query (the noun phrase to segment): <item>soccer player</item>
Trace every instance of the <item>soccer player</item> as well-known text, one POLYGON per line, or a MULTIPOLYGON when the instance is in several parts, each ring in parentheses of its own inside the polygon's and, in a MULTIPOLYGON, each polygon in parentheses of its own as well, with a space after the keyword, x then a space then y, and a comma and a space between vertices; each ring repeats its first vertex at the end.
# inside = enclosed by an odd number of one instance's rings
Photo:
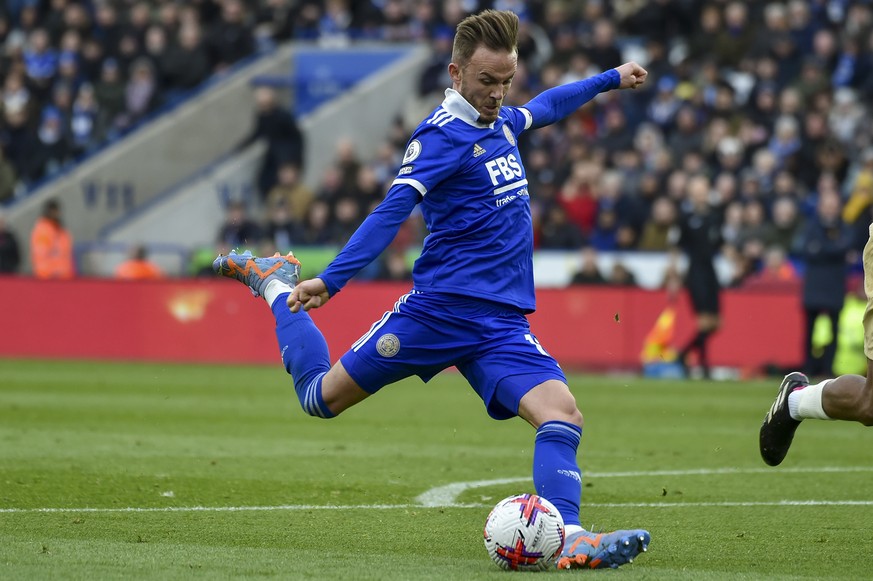
POLYGON ((761 455, 765 462, 772 466, 779 465, 786 456, 797 428, 803 419, 823 419, 857 421, 866 426, 873 426, 873 223, 869 228, 869 237, 863 250, 862 259, 864 271, 864 282, 867 304, 863 318, 864 338, 864 352, 867 359, 867 373, 866 378, 859 375, 847 374, 812 385, 803 373, 793 372, 786 375, 780 386, 775 400, 765 418, 761 428, 759 441, 761 455))
POLYGON ((709 202, 710 182, 709 178, 701 175, 690 179, 687 188, 690 211, 682 216, 678 229, 678 244, 686 254, 688 262, 685 284, 688 290, 697 323, 697 333, 678 353, 677 358, 687 375, 689 354, 696 350, 703 377, 708 379, 710 375, 707 346, 710 338, 720 327, 720 286, 714 266, 714 260, 721 244, 720 221, 709 202))
POLYGON ((648 73, 633 61, 590 78, 547 90, 520 108, 502 105, 516 72, 518 16, 508 11, 485 10, 458 23, 449 71, 453 87, 447 90, 445 100, 413 132, 397 175, 383 202, 369 215, 329 267, 319 277, 297 283, 299 267, 294 257, 255 258, 248 253, 219 256, 213 266, 218 273, 242 281, 271 305, 282 357, 304 411, 328 419, 355 405, 388 384, 416 374, 426 382, 442 370, 455 365, 481 398, 490 416, 498 420, 519 416, 536 428, 532 476, 537 492, 557 506, 566 524, 566 544, 557 566, 564 568, 614 568, 632 561, 651 541, 645 529, 597 533, 583 530, 579 518, 581 478, 576 456, 584 422, 561 368, 532 334, 526 315, 536 309, 532 268, 533 234, 528 187, 516 140, 523 131, 548 125, 564 118, 603 91, 639 87, 648 73), (331 367, 326 341, 305 311, 325 305, 359 270, 379 256, 418 203, 430 232, 413 270, 413 290, 403 297, 331 367))

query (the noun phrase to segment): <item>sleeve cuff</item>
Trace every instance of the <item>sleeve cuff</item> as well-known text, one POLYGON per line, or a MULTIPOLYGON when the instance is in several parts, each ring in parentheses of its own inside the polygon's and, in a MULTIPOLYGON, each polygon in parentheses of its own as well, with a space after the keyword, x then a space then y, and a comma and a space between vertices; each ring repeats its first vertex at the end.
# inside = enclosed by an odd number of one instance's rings
POLYGON ((607 88, 609 90, 616 89, 620 86, 621 80, 621 74, 614 68, 604 73, 608 77, 610 82, 607 88))

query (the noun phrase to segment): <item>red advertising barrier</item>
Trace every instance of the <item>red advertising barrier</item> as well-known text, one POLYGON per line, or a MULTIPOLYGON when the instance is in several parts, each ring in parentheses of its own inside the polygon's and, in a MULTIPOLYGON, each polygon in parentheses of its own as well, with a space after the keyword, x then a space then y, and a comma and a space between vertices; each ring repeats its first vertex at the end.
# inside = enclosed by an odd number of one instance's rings
MULTIPOLYGON (((41 281, 16 277, 0 279, 0 303, 5 306, 0 335, 0 357, 63 358, 205 362, 277 363, 279 359, 271 314, 262 299, 254 299, 238 283, 218 279, 141 282, 103 280, 41 281)), ((532 329, 544 347, 568 369, 639 369, 643 339, 668 301, 665 293, 633 289, 594 287, 575 287, 561 290, 545 289, 538 293, 538 311, 531 316, 532 329)), ((794 365, 801 361, 802 337, 799 297, 792 292, 726 291, 723 296, 723 328, 711 342, 711 364, 755 370, 765 364, 794 365)), ((325 307, 311 313, 326 337, 335 360, 410 288, 405 284, 351 284, 325 307)), ((676 345, 685 342, 694 333, 694 319, 684 295, 677 303, 676 345)))

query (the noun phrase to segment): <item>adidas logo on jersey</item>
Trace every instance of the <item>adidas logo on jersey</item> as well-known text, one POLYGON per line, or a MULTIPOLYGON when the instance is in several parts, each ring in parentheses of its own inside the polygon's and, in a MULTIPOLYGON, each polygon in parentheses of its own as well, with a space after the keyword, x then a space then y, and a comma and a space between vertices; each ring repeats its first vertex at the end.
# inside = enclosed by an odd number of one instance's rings
POLYGON ((475 143, 473 149, 473 157, 475 158, 480 156, 487 152, 484 148, 483 148, 477 143, 475 143))

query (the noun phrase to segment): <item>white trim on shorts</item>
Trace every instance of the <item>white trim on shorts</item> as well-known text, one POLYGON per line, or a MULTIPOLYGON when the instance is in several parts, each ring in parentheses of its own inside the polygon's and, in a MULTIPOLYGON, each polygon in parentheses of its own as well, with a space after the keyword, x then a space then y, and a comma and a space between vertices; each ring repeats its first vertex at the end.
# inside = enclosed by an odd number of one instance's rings
POLYGON ((386 311, 383 315, 380 320, 374 323, 369 330, 352 345, 351 350, 355 352, 365 345, 368 340, 383 326, 388 322, 391 314, 399 312, 400 306, 405 303, 409 296, 420 293, 417 291, 413 290, 408 293, 401 296, 396 302, 392 311, 386 311))

